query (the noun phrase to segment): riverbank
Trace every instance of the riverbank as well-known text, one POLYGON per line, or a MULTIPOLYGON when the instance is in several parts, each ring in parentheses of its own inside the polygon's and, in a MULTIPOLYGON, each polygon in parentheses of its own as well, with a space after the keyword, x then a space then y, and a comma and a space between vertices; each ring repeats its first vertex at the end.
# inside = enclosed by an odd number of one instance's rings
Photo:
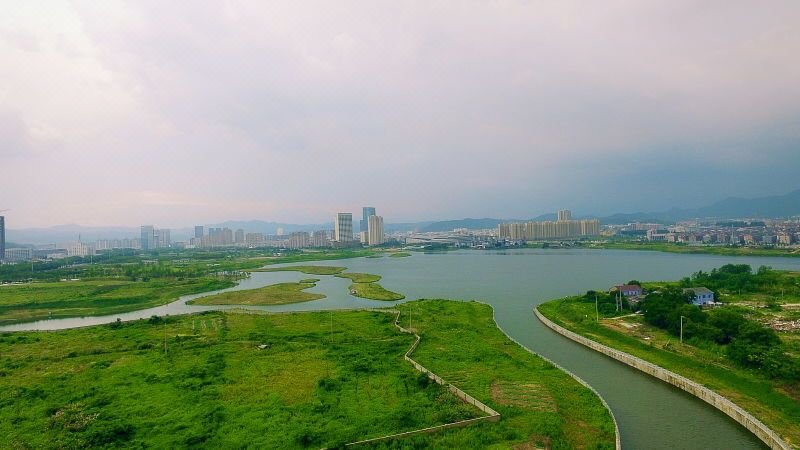
MULTIPOLYGON (((175 447, 194 446, 256 446, 268 448, 319 448, 474 417, 476 412, 418 373, 402 357, 415 339, 394 328, 394 315, 370 310, 279 314, 219 312, 169 317, 46 333, 28 332, 0 334, 0 352, 3 356, 0 389, 0 447, 12 447, 21 443, 46 448, 96 445, 175 447)), ((419 301, 400 305, 401 323, 423 337, 413 356, 422 365, 503 414, 503 421, 412 437, 402 442, 418 447, 463 448, 550 446, 554 448, 613 448, 615 436, 610 414, 595 395, 564 373, 508 340, 494 324, 490 306, 452 301, 419 301)))
POLYGON ((169 279, 158 279, 147 281, 132 281, 111 279, 50 282, 38 282, 0 286, 0 324, 20 323, 46 319, 87 316, 97 316, 130 312, 164 304, 173 301, 181 296, 218 290, 234 286, 235 282, 228 279, 199 278, 187 280, 169 279))
POLYGON ((660 242, 616 242, 612 241, 599 243, 600 242, 582 242, 578 241, 572 248, 604 249, 615 250, 634 250, 655 251, 672 253, 691 254, 704 254, 728 256, 759 257, 800 257, 800 250, 796 249, 772 248, 696 245, 676 244, 660 242))
POLYGON ((639 317, 631 316, 620 318, 603 318, 597 323, 594 302, 581 301, 579 296, 542 303, 536 308, 543 316, 558 325, 585 338, 641 359, 694 381, 727 398, 775 431, 787 442, 796 447, 800 441, 800 400, 796 386, 773 380, 733 365, 719 354, 686 344, 681 345, 664 333, 642 324, 639 317))

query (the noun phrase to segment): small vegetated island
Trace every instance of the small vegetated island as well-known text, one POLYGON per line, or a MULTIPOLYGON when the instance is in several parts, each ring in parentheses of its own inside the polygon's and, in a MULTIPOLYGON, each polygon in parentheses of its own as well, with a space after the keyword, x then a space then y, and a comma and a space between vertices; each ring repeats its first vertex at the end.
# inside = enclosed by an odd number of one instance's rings
POLYGON ((0 448, 152 447, 157 448, 333 448, 352 442, 479 417, 484 414, 415 370, 403 357, 416 339, 393 326, 399 312, 400 323, 422 337, 411 357, 430 370, 502 414, 500 422, 480 422, 464 428, 452 428, 379 444, 385 448, 614 448, 614 421, 598 397, 560 370, 510 341, 494 324, 490 307, 481 303, 429 300, 400 305, 394 311, 354 311, 260 314, 241 311, 211 312, 50 332, 0 333, 0 448))
MULTIPOLYGON (((642 285, 645 295, 638 297, 627 297, 622 294, 590 291, 584 296, 556 300, 539 305, 538 310, 546 317, 561 326, 597 342, 628 353, 691 379, 724 396, 749 412, 777 433, 792 446, 800 448, 800 273, 773 270, 763 266, 754 272, 750 266, 729 264, 709 272, 698 272, 677 282, 640 283, 633 279, 628 285, 642 285), (714 303, 697 306, 713 297, 714 303)), ((623 288, 632 295, 637 289, 623 288)))
MULTIPOLYGON (((345 272, 346 267, 303 265, 297 266, 289 266, 273 268, 263 268, 252 271, 268 272, 283 271, 297 271, 305 274, 316 275, 332 275, 337 277, 350 279, 352 283, 348 288, 349 292, 355 296, 374 300, 391 301, 401 300, 405 298, 404 294, 397 293, 384 288, 377 282, 382 278, 378 275, 362 273, 345 272)), ((217 296, 209 297, 206 304, 215 304, 212 299, 217 296)))

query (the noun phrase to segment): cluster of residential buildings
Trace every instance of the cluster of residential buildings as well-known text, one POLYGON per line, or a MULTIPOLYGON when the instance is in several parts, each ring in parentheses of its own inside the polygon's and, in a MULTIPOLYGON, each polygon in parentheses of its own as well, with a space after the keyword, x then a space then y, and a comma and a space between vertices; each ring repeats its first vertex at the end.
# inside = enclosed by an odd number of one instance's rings
POLYGON ((359 223, 359 232, 357 238, 354 234, 353 225, 353 217, 352 213, 346 212, 337 213, 334 223, 334 229, 333 242, 335 246, 345 247, 358 243, 371 246, 384 244, 386 241, 383 216, 377 216, 375 207, 362 207, 362 218, 359 223))
POLYGON ((503 223, 498 225, 497 234, 498 239, 502 240, 517 241, 528 241, 571 238, 576 238, 586 236, 595 236, 600 234, 600 222, 598 219, 578 220, 572 220, 571 210, 558 210, 557 221, 536 221, 516 223, 503 223))
POLYGON ((738 220, 736 221, 706 222, 680 222, 670 226, 654 223, 633 223, 609 228, 610 234, 641 240, 700 245, 731 245, 788 247, 800 245, 800 221, 750 220, 738 220))

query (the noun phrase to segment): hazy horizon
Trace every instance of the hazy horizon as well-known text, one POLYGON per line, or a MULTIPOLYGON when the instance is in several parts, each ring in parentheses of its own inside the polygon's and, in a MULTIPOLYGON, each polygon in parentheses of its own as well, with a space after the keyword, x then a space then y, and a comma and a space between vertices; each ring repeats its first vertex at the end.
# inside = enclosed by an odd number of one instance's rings
POLYGON ((337 210, 360 214, 360 206, 371 205, 391 223, 476 217, 529 218, 565 207, 582 216, 703 206, 731 196, 756 197, 795 191, 800 163, 800 3, 713 1, 518 3, 514 2, 310 3, 83 2, 54 1, 44 4, 9 1, 0 20, 0 162, 3 171, 0 204, 10 229, 75 223, 87 226, 133 226, 143 223, 175 228, 239 218, 301 224, 329 223, 337 210))

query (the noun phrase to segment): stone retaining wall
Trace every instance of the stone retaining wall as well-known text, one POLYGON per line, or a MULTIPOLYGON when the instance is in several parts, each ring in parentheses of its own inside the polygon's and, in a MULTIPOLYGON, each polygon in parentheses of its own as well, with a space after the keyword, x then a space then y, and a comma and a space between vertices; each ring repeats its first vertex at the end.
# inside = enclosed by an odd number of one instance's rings
POLYGON ((534 307, 534 312, 537 317, 545 326, 566 337, 668 383, 681 389, 697 397, 718 409, 739 423, 756 436, 772 449, 777 450, 792 450, 791 446, 782 439, 778 434, 733 402, 700 384, 661 367, 629 354, 604 345, 582 336, 556 324, 547 318, 534 307))

